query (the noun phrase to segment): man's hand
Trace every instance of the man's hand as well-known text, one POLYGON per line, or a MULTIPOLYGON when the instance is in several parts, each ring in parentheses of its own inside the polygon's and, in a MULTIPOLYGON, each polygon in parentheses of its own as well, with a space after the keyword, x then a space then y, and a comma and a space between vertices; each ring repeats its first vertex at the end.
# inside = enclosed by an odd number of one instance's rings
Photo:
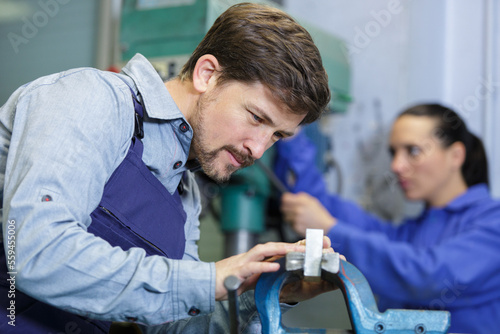
POLYGON ((240 286, 239 293, 245 291, 255 285, 259 275, 264 272, 273 272, 279 270, 280 267, 278 263, 265 261, 266 258, 277 256, 284 256, 287 252, 294 251, 305 251, 305 247, 297 244, 279 243, 271 243, 261 244, 254 247, 247 252, 224 259, 215 263, 216 271, 216 292, 215 294, 216 300, 223 300, 227 299, 227 292, 223 284, 226 277, 233 275, 237 277, 242 281, 242 285, 240 286))
MULTIPOLYGON (((305 252, 305 239, 294 244, 286 243, 272 243, 260 244, 254 247, 247 252, 224 259, 215 263, 216 271, 216 300, 222 300, 227 299, 227 291, 224 286, 224 281, 226 277, 233 275, 239 278, 243 282, 239 290, 239 294, 247 290, 254 288, 260 274, 266 272, 274 272, 280 269, 280 265, 274 261, 290 252, 305 252)), ((330 247, 330 239, 324 236, 323 247, 326 251, 333 251, 330 247)))
POLYGON ((336 220, 320 202, 317 198, 303 192, 297 194, 289 193, 285 193, 282 195, 280 208, 283 214, 285 221, 289 223, 296 232, 300 235, 305 236, 306 230, 308 228, 323 229, 325 234, 336 224, 336 220))

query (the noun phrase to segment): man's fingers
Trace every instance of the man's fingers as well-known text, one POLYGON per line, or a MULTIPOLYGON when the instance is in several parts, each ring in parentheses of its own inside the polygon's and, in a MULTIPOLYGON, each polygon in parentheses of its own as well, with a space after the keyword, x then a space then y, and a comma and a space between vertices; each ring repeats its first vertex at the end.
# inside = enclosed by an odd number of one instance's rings
MULTIPOLYGON (((270 272, 274 272, 280 269, 280 264, 276 260, 284 256, 289 252, 305 252, 305 239, 294 244, 279 242, 272 242, 257 245, 245 253, 237 255, 231 257, 217 262, 216 267, 217 282, 216 287, 216 299, 219 300, 225 299, 227 294, 223 285, 223 280, 230 275, 235 275, 242 280, 240 291, 245 291, 249 286, 253 286, 261 273, 270 272)), ((323 243, 324 251, 333 251, 329 246, 331 245, 329 238, 325 237, 323 243)))
POLYGON ((331 241, 329 237, 327 236, 323 236, 323 248, 330 248, 331 246, 331 241))
POLYGON ((249 261, 261 261, 269 257, 274 256, 286 255, 287 253, 292 251, 296 252, 305 251, 305 247, 302 245, 286 243, 275 243, 272 242, 264 244, 260 244, 254 247, 245 254, 249 257, 249 261))
MULTIPOLYGON (((323 247, 324 249, 328 249, 331 248, 331 241, 329 237, 327 236, 323 236, 323 247)), ((300 240, 295 243, 296 245, 300 245, 305 246, 306 244, 306 239, 301 239, 303 240, 300 240)))
POLYGON ((275 262, 269 262, 263 261, 265 262, 251 262, 246 265, 242 267, 241 274, 245 279, 252 276, 252 275, 269 272, 274 272, 280 269, 280 267, 279 263, 275 262))
POLYGON ((306 240, 304 239, 302 239, 298 241, 297 240, 296 244, 299 245, 305 246, 306 244, 306 240))

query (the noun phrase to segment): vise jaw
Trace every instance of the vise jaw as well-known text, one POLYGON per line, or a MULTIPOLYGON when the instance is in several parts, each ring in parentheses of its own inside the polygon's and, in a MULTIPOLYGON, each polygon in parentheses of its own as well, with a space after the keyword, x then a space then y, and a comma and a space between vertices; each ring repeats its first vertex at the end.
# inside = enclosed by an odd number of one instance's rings
POLYGON ((255 299, 257 308, 262 324, 262 334, 308 333, 346 333, 346 330, 286 328, 281 322, 281 312, 279 299, 281 288, 289 282, 301 279, 310 280, 325 280, 332 283, 341 290, 347 307, 353 334, 446 334, 450 324, 450 314, 446 311, 408 310, 398 309, 389 309, 382 313, 378 309, 371 289, 364 275, 353 265, 341 259, 338 253, 321 253, 319 260, 317 251, 309 251, 308 244, 313 243, 322 250, 323 236, 321 230, 321 238, 318 231, 306 235, 306 253, 290 252, 286 257, 278 260, 281 266, 279 271, 271 273, 265 273, 260 276, 255 291, 255 299))
POLYGON ((291 252, 286 255, 286 271, 303 271, 304 279, 308 281, 321 281, 321 271, 324 270, 334 273, 339 272, 339 263, 340 259, 338 253, 323 253, 323 230, 315 229, 306 229, 306 249, 305 253, 299 252, 291 252))

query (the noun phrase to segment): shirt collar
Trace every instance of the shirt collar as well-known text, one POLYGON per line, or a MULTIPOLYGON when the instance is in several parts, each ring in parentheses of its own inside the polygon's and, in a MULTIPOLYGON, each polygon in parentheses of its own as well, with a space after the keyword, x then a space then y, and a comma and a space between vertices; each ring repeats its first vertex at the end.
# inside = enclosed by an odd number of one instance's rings
POLYGON ((123 67, 122 72, 132 78, 136 86, 144 104, 145 109, 149 117, 164 120, 169 120, 183 118, 184 116, 175 103, 158 73, 150 62, 142 55, 138 53, 123 67))

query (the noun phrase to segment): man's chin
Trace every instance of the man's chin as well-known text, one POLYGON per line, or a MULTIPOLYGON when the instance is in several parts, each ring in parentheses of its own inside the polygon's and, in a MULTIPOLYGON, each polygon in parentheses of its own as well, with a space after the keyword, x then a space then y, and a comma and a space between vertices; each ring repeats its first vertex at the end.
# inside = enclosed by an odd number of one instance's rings
POLYGON ((214 181, 219 184, 228 182, 230 179, 232 174, 238 170, 240 169, 233 166, 229 167, 225 168, 223 172, 219 172, 222 170, 218 169, 210 168, 206 170, 204 169, 205 174, 214 181))

